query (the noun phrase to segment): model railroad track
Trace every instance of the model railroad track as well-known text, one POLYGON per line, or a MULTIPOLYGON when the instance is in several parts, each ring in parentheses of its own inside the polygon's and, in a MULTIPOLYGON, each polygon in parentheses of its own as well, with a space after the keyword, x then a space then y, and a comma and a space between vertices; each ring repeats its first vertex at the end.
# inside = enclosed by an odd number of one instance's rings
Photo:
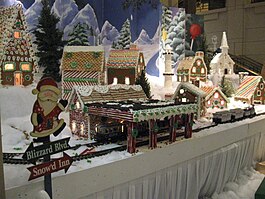
MULTIPOLYGON (((119 146, 108 149, 106 149, 98 151, 94 151, 89 153, 85 155, 77 155, 70 157, 75 161, 79 161, 96 157, 102 156, 112 152, 113 151, 123 151, 127 149, 127 146, 128 145, 124 144, 119 146)), ((16 164, 23 165, 30 164, 30 163, 20 157, 18 157, 23 155, 23 153, 3 153, 3 159, 4 163, 9 164, 16 164)), ((71 149, 75 150, 82 146, 92 147, 96 147, 97 146, 102 145, 102 143, 94 142, 96 143, 83 144, 79 144, 70 148, 71 149)), ((211 125, 199 128, 193 130, 194 133, 217 126, 218 124, 213 123, 211 125)), ((136 146, 137 147, 139 147, 144 146, 149 144, 149 139, 148 139, 141 141, 137 141, 136 146)), ((158 142, 169 140, 169 136, 168 134, 163 136, 159 136, 157 139, 158 142)), ((177 135, 179 137, 184 135, 184 132, 178 132, 177 135)), ((259 113, 255 115, 258 116, 265 115, 265 111, 264 113, 259 113)), ((42 160, 41 158, 39 162, 43 162, 43 158, 42 160)), ((237 120, 240 121, 246 119, 245 117, 244 119, 237 120)))

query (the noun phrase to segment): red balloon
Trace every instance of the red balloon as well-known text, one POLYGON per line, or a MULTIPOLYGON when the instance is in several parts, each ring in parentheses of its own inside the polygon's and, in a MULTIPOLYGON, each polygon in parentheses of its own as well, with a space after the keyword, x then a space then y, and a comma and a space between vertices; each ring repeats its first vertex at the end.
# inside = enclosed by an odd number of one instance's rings
POLYGON ((190 28, 190 32, 192 39, 194 39, 201 34, 201 29, 200 25, 196 24, 192 24, 190 28))

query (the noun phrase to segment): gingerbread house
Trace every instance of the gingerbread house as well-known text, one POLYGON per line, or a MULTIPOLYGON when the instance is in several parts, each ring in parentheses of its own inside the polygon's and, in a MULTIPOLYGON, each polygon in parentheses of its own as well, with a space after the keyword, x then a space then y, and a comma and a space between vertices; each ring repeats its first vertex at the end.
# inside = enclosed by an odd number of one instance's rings
POLYGON ((206 94, 203 90, 200 89, 196 86, 188 82, 179 82, 176 87, 176 89, 173 96, 172 97, 173 100, 175 100, 175 104, 179 105, 184 104, 197 104, 198 108, 197 110, 196 117, 197 119, 204 115, 206 110, 205 109, 204 98, 205 100, 206 94))
POLYGON ((219 87, 205 87, 207 86, 199 88, 202 90, 207 94, 205 98, 205 107, 208 108, 221 108, 219 109, 227 108, 227 105, 229 101, 227 97, 225 95, 221 90, 219 87))
POLYGON ((69 100, 69 104, 67 108, 69 110, 70 118, 70 127, 73 134, 82 137, 90 139, 94 131, 95 133, 95 128, 96 124, 103 122, 101 117, 97 117, 93 115, 89 115, 89 109, 90 104, 108 102, 109 104, 120 101, 135 100, 139 100, 141 99, 146 100, 147 98, 141 86, 137 85, 122 85, 119 84, 115 85, 107 85, 85 86, 75 86, 72 92, 69 100))
POLYGON ((249 104, 265 104, 265 94, 264 87, 265 83, 262 78, 261 76, 245 76, 245 77, 241 83, 235 94, 234 98, 235 100, 239 100, 245 102, 249 104))
POLYGON ((66 46, 64 49, 62 61, 61 65, 62 77, 62 87, 63 99, 69 99, 72 90, 74 86, 90 86, 99 84, 103 84, 104 80, 103 69, 104 71, 104 50, 102 46, 66 46))
POLYGON ((136 78, 140 75, 142 70, 145 68, 145 64, 144 57, 143 53, 138 50, 135 45, 131 45, 130 49, 116 50, 111 50, 109 56, 106 66, 107 74, 107 84, 126 84, 131 85, 135 84, 135 82, 136 78))
POLYGON ((34 75, 33 75, 35 67, 35 59, 29 33, 27 30, 26 23, 22 8, 20 4, 8 7, 0 7, 0 84, 5 85, 22 85, 26 86, 32 83, 34 75))
POLYGON ((199 87, 200 83, 200 81, 205 82, 206 82, 207 78, 207 69, 206 65, 204 61, 204 53, 200 51, 197 51, 194 57, 187 57, 180 61, 177 70, 177 80, 180 82, 190 82, 195 85, 199 87))

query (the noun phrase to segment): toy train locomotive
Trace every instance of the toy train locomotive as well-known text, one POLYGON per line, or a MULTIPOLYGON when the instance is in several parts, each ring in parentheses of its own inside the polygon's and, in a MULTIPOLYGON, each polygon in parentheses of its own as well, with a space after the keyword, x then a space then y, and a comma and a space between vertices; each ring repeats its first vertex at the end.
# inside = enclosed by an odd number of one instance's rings
POLYGON ((247 118, 251 118, 255 116, 256 115, 254 106, 253 106, 242 109, 240 108, 239 108, 228 110, 221 111, 219 112, 213 113, 213 121, 214 123, 219 124, 223 123, 232 122, 247 118))

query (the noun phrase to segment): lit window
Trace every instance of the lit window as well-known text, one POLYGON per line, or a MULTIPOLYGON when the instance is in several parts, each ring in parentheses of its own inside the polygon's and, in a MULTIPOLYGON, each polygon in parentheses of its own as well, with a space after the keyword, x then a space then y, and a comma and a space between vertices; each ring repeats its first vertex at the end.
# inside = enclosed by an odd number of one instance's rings
POLYGON ((80 109, 80 104, 77 100, 76 104, 76 108, 79 109, 80 109))
POLYGON ((187 77, 185 75, 183 81, 186 82, 187 81, 187 77))
POLYGON ((81 123, 80 128, 80 134, 83 135, 84 135, 84 123, 81 123))
POLYGON ((193 67, 192 69, 192 73, 196 73, 196 67, 193 67))
POLYGON ((186 98, 182 98, 182 102, 187 102, 187 99, 186 98))
POLYGON ((118 82, 118 80, 115 76, 113 79, 113 83, 111 84, 116 85, 118 82))
POLYGON ((197 60, 196 64, 197 62, 197 66, 200 66, 201 64, 201 60, 197 60))
POLYGON ((262 82, 260 85, 260 89, 264 89, 264 84, 262 82))
POLYGON ((75 132, 76 130, 76 122, 74 120, 72 123, 72 132, 75 132))
POLYGON ((224 100, 221 100, 221 105, 224 105, 225 104, 224 100))
POLYGON ((261 91, 259 89, 257 92, 257 96, 261 96, 261 91))
POLYGON ((214 97, 216 99, 220 98, 219 97, 219 93, 217 92, 215 92, 214 97))
POLYGON ((201 68, 201 73, 205 73, 205 69, 203 68, 201 68))
POLYGON ((184 89, 180 89, 180 94, 183 94, 185 92, 184 89))
POLYGON ((211 101, 209 99, 207 103, 209 104, 207 105, 211 105, 211 101))
POLYGON ((129 77, 125 77, 125 84, 129 85, 130 84, 130 80, 129 77))
POLYGON ((21 70, 24 71, 31 71, 31 68, 29 63, 22 63, 21 66, 21 70))
POLYGON ((14 34, 14 38, 18 39, 19 38, 21 37, 21 33, 19 31, 15 31, 14 34))
POLYGON ((181 83, 181 76, 179 76, 179 80, 181 83))
POLYGON ((15 67, 13 63, 6 63, 4 66, 4 70, 7 71, 12 71, 16 68, 15 67))

